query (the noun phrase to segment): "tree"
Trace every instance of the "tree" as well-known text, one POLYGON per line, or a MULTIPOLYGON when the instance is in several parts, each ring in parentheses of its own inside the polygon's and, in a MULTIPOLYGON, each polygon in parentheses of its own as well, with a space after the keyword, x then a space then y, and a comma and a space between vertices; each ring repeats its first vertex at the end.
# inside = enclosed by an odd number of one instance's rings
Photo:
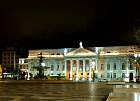
POLYGON ((140 55, 138 54, 132 54, 130 55, 129 56, 129 62, 130 64, 134 64, 136 68, 136 76, 137 78, 135 79, 139 80, 140 75, 139 71, 140 67, 140 55))

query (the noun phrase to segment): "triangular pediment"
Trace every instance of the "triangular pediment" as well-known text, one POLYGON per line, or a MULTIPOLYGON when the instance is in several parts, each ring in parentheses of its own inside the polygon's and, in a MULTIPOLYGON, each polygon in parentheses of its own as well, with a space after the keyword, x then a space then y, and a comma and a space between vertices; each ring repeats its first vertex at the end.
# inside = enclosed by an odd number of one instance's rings
POLYGON ((92 56, 96 55, 96 53, 91 51, 84 48, 80 48, 76 49, 66 54, 66 56, 71 56, 69 57, 74 56, 92 56))

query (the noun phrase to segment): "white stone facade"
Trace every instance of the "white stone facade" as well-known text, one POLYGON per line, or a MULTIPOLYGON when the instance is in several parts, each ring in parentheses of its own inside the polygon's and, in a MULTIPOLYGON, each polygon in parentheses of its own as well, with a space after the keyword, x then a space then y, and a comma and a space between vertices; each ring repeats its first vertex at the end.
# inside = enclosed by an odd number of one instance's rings
POLYGON ((28 70, 33 76, 37 75, 38 71, 33 67, 35 67, 39 66, 39 53, 42 52, 43 62, 44 71, 44 75, 48 76, 56 76, 60 75, 62 76, 66 76, 67 79, 72 80, 103 80, 105 79, 109 81, 110 80, 122 80, 126 78, 129 78, 131 73, 131 75, 134 79, 136 75, 136 67, 134 63, 130 63, 129 59, 131 55, 134 56, 134 55, 138 49, 137 50, 137 46, 125 46, 105 47, 93 47, 83 48, 80 43, 80 48, 75 49, 71 48, 68 48, 66 53, 66 48, 64 49, 59 49, 31 50, 29 51, 28 60, 28 70))

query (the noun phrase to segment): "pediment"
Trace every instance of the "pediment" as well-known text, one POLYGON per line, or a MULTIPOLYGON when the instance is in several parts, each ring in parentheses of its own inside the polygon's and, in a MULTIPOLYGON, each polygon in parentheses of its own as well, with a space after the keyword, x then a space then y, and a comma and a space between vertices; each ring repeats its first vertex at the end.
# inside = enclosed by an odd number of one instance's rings
POLYGON ((67 55, 64 55, 69 57, 70 55, 70 57, 73 56, 92 56, 96 55, 96 53, 91 51, 84 48, 80 48, 76 49, 66 54, 67 55))

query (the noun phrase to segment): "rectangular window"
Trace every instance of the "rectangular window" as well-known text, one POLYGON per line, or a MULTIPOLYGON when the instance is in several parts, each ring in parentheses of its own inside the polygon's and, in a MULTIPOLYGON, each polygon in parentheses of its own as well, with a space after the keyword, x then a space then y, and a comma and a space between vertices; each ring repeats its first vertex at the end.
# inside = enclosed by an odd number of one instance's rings
POLYGON ((133 70, 133 66, 131 62, 130 65, 130 70, 133 70))
POLYGON ((107 73, 107 78, 110 78, 110 73, 107 73))
POLYGON ((107 64, 107 70, 110 70, 110 64, 107 64))
POLYGON ((54 65, 51 65, 51 71, 54 71, 54 65))
POLYGON ((116 73, 113 73, 113 78, 116 78, 116 73))
POLYGON ((116 63, 114 63, 114 65, 113 69, 116 70, 116 63))
POLYGON ((59 65, 57 65, 57 71, 59 71, 59 65))

